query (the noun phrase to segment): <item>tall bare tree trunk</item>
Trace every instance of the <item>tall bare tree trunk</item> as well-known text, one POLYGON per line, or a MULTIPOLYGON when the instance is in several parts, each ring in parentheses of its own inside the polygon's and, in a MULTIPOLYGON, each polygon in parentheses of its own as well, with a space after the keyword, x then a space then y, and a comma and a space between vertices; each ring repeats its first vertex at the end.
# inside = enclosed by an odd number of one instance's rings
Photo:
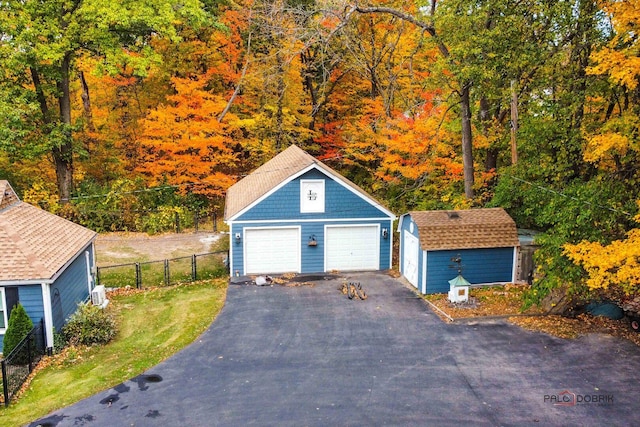
POLYGON ((462 131, 462 147, 463 165, 464 183, 465 195, 467 199, 474 199, 474 170, 472 146, 471 108, 470 105, 470 83, 466 82, 463 86, 460 92, 461 117, 462 131))
POLYGON ((61 77, 57 85, 59 93, 58 98, 61 123, 63 126, 62 138, 60 142, 54 146, 52 151, 55 165, 58 189, 61 203, 65 204, 69 202, 72 186, 73 188, 73 153, 71 129, 71 110, 69 73, 70 65, 70 58, 68 54, 63 59, 60 67, 61 77))
POLYGON ((91 132, 95 132, 95 127, 93 121, 92 111, 90 98, 89 87, 87 82, 83 71, 80 71, 79 75, 81 82, 82 88, 82 92, 81 96, 83 103, 84 117, 85 115, 87 129, 91 132))

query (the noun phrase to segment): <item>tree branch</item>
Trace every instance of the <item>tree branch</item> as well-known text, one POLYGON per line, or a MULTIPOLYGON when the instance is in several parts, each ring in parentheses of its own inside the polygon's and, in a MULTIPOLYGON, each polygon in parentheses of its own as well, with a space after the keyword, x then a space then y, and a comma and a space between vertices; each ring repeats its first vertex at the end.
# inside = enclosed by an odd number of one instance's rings
POLYGON ((436 41, 437 47, 445 58, 449 58, 450 54, 446 45, 439 40, 438 35, 434 26, 425 22, 419 20, 414 16, 399 10, 393 8, 381 6, 362 7, 357 5, 352 9, 355 11, 362 14, 375 13, 389 14, 403 20, 411 23, 422 29, 431 35, 436 41))

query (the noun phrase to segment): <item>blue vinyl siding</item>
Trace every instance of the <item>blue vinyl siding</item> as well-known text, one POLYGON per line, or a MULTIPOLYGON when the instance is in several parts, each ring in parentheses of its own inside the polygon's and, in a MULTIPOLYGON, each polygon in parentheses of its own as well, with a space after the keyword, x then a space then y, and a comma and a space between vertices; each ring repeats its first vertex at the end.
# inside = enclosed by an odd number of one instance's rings
MULTIPOLYGON (((288 223, 285 225, 297 226, 301 226, 301 273, 315 273, 324 271, 324 266, 325 222, 319 221, 317 222, 288 223), (310 236, 315 236, 317 242, 317 246, 308 246, 310 236)), ((235 238, 235 234, 239 232, 244 240, 243 227, 273 227, 283 225, 281 224, 257 222, 245 224, 233 224, 231 229, 230 242, 233 260, 233 265, 230 274, 235 275, 236 270, 241 276, 244 270, 243 247, 242 239, 238 242, 235 238)), ((380 245, 380 264, 379 269, 383 270, 390 268, 390 253, 391 249, 389 239, 392 239, 390 234, 387 240, 382 239, 380 245)), ((384 221, 347 221, 331 222, 330 225, 369 224, 380 224, 380 228, 386 228, 391 231, 391 220, 384 221)))
MULTIPOLYGON (((244 227, 265 227, 300 226, 301 269, 302 273, 315 273, 324 271, 325 233, 325 225, 372 224, 380 224, 380 228, 386 228, 391 233, 392 219, 379 219, 389 217, 385 210, 354 193, 350 188, 346 188, 318 169, 313 169, 287 183, 230 223, 231 275, 244 273, 243 249, 244 227), (324 180, 325 213, 302 213, 300 205, 300 180, 324 180), (317 246, 308 246, 308 240, 313 234, 317 242, 317 246), (238 242, 235 238, 237 232, 242 237, 238 242)), ((390 240, 393 236, 389 235, 387 240, 380 238, 380 270, 390 268, 390 240)))
POLYGON ((44 309, 42 297, 42 290, 41 285, 27 285, 18 287, 19 301, 22 304, 35 326, 44 316, 44 309))
MULTIPOLYGON (((58 331, 64 324, 70 315, 75 312, 79 302, 86 301, 89 295, 87 280, 87 269, 86 264, 85 251, 82 251, 72 263, 58 278, 51 286, 51 297, 53 298, 56 288, 59 292, 62 309, 63 324, 60 324, 60 319, 54 314, 54 326, 58 331)), ((90 262, 93 262, 93 248, 92 246, 87 249, 90 254, 90 262)))
POLYGON ((512 281, 513 257, 513 247, 506 248, 475 249, 457 250, 429 251, 427 255, 427 293, 441 293, 448 292, 450 287, 448 281, 456 277, 458 273, 456 264, 450 260, 454 257, 461 256, 462 276, 472 284, 477 284, 499 282, 508 282, 512 281))
MULTIPOLYGON (((23 306, 34 325, 38 324, 44 316, 44 310, 42 300, 42 290, 41 285, 23 285, 18 288, 18 293, 19 301, 23 306)), ((0 334, 0 352, 2 352, 4 336, 4 334, 0 334)))
MULTIPOLYGON (((79 255, 58 278, 51 286, 51 293, 52 299, 56 288, 60 294, 64 321, 77 309, 78 302, 86 300, 88 296, 86 261, 83 250, 79 255)), ((35 326, 44 318, 44 308, 42 296, 42 285, 21 285, 18 288, 19 302, 24 306, 25 310, 35 326)), ((90 252, 90 262, 93 262, 93 245, 86 249, 90 252)), ((58 330, 62 326, 54 314, 54 322, 59 323, 53 325, 58 330)), ((5 336, 0 333, 0 353, 2 350, 2 342, 5 336)))
POLYGON ((329 219, 352 218, 377 218, 387 216, 384 212, 378 208, 316 169, 313 169, 288 183, 266 198, 239 217, 235 221, 289 220, 296 219, 329 219), (325 179, 325 213, 300 213, 300 180, 307 179, 325 179))

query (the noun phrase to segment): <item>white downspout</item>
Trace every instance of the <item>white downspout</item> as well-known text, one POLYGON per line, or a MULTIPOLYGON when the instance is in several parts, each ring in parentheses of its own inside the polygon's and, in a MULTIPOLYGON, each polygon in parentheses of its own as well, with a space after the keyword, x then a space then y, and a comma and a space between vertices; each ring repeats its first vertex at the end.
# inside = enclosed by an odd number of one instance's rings
POLYGON ((87 278, 88 294, 90 297, 93 286, 93 278, 91 270, 91 264, 89 251, 85 251, 86 268, 87 272, 87 278))
POLYGON ((52 350, 54 346, 53 329, 53 318, 52 313, 51 298, 50 285, 46 283, 41 284, 44 313, 44 323, 46 343, 46 347, 48 352, 52 350))

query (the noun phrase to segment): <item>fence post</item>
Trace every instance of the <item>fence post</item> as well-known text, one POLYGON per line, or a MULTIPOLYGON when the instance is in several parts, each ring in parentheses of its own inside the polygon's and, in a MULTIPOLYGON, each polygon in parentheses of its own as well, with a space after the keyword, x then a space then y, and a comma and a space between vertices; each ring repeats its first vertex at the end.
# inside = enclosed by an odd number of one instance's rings
POLYGON ((176 233, 180 233, 180 221, 178 212, 174 212, 175 224, 176 233))
POLYGON ((32 360, 33 362, 32 345, 31 345, 34 329, 32 329, 27 336, 26 341, 27 339, 26 345, 27 343, 27 352, 29 363, 29 372, 30 374, 33 370, 33 365, 32 360))
POLYGON ((136 262, 135 265, 136 283, 136 287, 137 289, 141 289, 142 286, 140 285, 142 284, 141 273, 140 263, 136 262))
POLYGON ((197 269, 196 260, 196 256, 194 253, 192 256, 192 281, 196 281, 197 279, 197 269))
POLYGON ((6 364, 6 360, 4 358, 1 362, 2 377, 4 402, 6 408, 9 404, 9 399, 8 380, 6 364))
POLYGON ((96 267, 96 285, 99 286, 101 284, 100 279, 100 267, 96 267))
POLYGON ((195 233, 198 233, 199 229, 199 213, 200 212, 196 211, 194 213, 194 225, 195 233))
POLYGON ((44 318, 41 318, 40 324, 41 328, 41 337, 43 345, 43 354, 46 352, 47 355, 50 356, 53 354, 54 348, 52 347, 47 347, 46 333, 45 324, 44 318))
POLYGON ((170 278, 169 265, 169 261, 170 260, 166 259, 164 261, 164 269, 165 279, 165 283, 168 287, 170 284, 170 278))
POLYGON ((217 212, 214 211, 213 214, 213 231, 216 232, 218 231, 217 224, 217 212))

